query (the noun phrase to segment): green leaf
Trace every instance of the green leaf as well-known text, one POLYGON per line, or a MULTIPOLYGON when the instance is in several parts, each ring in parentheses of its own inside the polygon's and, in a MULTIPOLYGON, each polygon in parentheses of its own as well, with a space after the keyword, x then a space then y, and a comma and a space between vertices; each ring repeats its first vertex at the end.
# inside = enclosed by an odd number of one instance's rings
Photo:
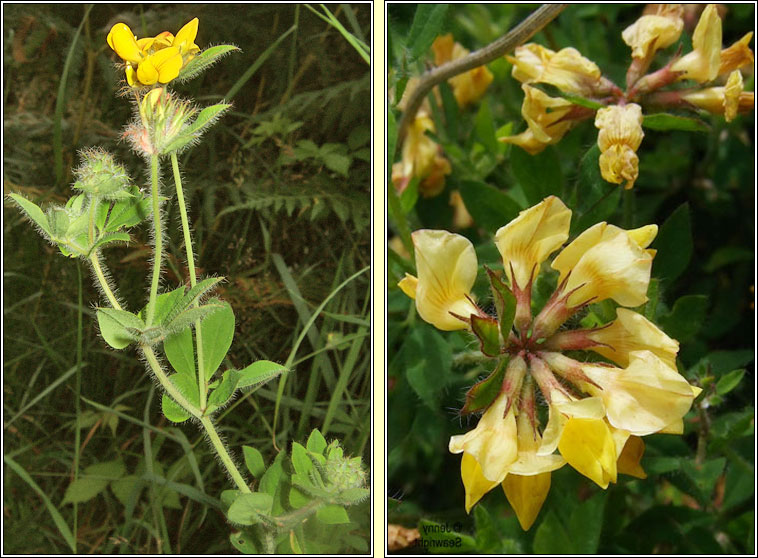
POLYGON ((329 525, 344 524, 350 523, 350 519, 344 507, 337 505, 327 505, 318 509, 316 513, 317 519, 321 522, 329 525))
POLYGON ((407 340, 408 346, 407 353, 411 353, 413 360, 407 362, 406 375, 408 382, 416 394, 432 409, 437 409, 440 395, 446 386, 446 379, 449 375, 452 362, 452 350, 446 339, 435 330, 425 325, 420 325, 413 333, 411 339, 407 340))
POLYGON ((140 318, 129 312, 112 308, 98 308, 96 313, 101 335, 108 344, 115 349, 122 349, 138 339, 138 335, 134 331, 141 331, 145 329, 145 325, 140 318))
POLYGON ((564 92, 557 87, 551 84, 541 83, 533 83, 529 85, 538 89, 539 89, 551 97, 558 97, 566 99, 576 105, 594 110, 597 110, 606 106, 606 105, 590 99, 564 92))
POLYGON ((491 155, 496 156, 500 154, 504 148, 502 143, 498 141, 495 134, 494 121, 487 98, 484 98, 481 103, 475 119, 475 126, 474 130, 476 138, 480 141, 491 155))
POLYGON ((563 180, 561 172, 560 161, 554 149, 550 146, 537 155, 531 155, 521 149, 512 149, 510 157, 511 169, 515 178, 521 186, 530 205, 534 205, 551 195, 561 196, 562 192, 563 180))
POLYGON ((255 537, 252 532, 245 530, 238 532, 231 532, 229 536, 230 541, 233 547, 241 553, 249 555, 253 554, 257 554, 260 552, 254 543, 255 537))
POLYGON ((88 467, 83 471, 81 476, 67 487, 63 500, 63 504, 72 503, 79 503, 87 501, 93 498, 104 490, 111 481, 121 478, 125 472, 125 467, 123 461, 119 460, 114 460, 95 464, 88 467))
POLYGON ((682 274, 689 264, 692 253, 693 245, 690 218, 689 204, 685 203, 677 208, 663 224, 652 246, 658 251, 655 257, 653 265, 653 275, 666 280, 669 284, 682 274))
POLYGON ((573 537, 569 535, 569 533, 553 511, 548 511, 544 519, 535 532, 533 547, 533 553, 550 555, 557 554, 572 554, 576 553, 573 537))
POLYGON ((96 249, 106 244, 116 242, 124 243, 128 243, 131 239, 130 235, 126 233, 116 232, 111 233, 105 233, 98 238, 89 248, 89 252, 90 254, 96 249))
POLYGON ((572 539, 575 554, 596 554, 599 545, 601 532, 603 525, 603 516, 608 493, 605 490, 597 493, 590 498, 582 502, 572 511, 570 521, 569 530, 572 534, 572 539))
POLYGON ((111 482, 110 489, 119 501, 125 508, 135 505, 141 491, 145 486, 145 482, 141 480, 139 476, 135 475, 128 475, 111 482))
POLYGON ((508 286, 501 280, 499 276, 490 269, 486 267, 494 299, 499 321, 500 332, 504 345, 508 345, 510 335, 515 317, 516 309, 516 301, 515 297, 508 286))
POLYGON ((498 321, 490 317, 482 317, 475 315, 471 315, 471 321, 472 331, 479 341, 481 352, 487 356, 493 357, 500 355, 500 331, 498 321))
POLYGON ((260 478, 266 470, 264 461, 261 452, 256 448, 249 446, 243 446, 243 453, 245 464, 249 472, 256 478, 260 478))
MULTIPOLYGON (((196 380, 194 376, 190 376, 183 373, 179 373, 169 376, 169 380, 186 399, 190 403, 199 408, 199 392, 196 380)), ((176 423, 180 423, 189 419, 190 415, 183 407, 176 402, 165 392, 162 397, 162 411, 164 415, 169 420, 176 423)))
POLYGON ((52 237, 51 228, 47 217, 43 212, 40 207, 20 195, 11 193, 9 196, 24 212, 45 234, 48 238, 52 237))
POLYGON ((278 376, 287 370, 285 367, 272 361, 260 360, 251 364, 245 368, 237 372, 238 378, 237 388, 241 389, 261 385, 278 376))
POLYGON ((306 448, 311 452, 322 455, 327 446, 327 443, 324 437, 318 429, 314 429, 311 433, 307 441, 306 448))
POLYGON ((313 463, 308 456, 306 448, 297 442, 293 442, 291 456, 292 463, 295 470, 299 475, 306 476, 313 468, 313 463))
POLYGON ((204 370, 206 379, 210 379, 218 368, 229 350, 234 336, 235 320, 233 311, 229 303, 223 302, 224 307, 207 317, 200 326, 202 331, 203 353, 204 370))
MULTIPOLYGON (((120 200, 113 204, 109 214, 107 214, 107 222, 104 223, 106 232, 115 232, 121 228, 134 226, 147 219, 151 214, 151 198, 143 196, 137 187, 133 187, 131 191, 132 197, 124 200, 120 200)), ((107 204, 102 206, 107 208, 107 204)))
POLYGON ((176 81, 180 83, 192 79, 210 67, 222 57, 232 52, 241 51, 238 47, 231 45, 218 45, 204 50, 184 66, 176 81))
POLYGON ((680 341, 685 341, 693 337, 703 325, 707 313, 708 305, 708 297, 705 295, 686 295, 677 299, 672 309, 667 315, 660 318, 660 322, 665 332, 671 337, 680 341))
POLYGON ((412 177, 400 195, 400 202, 403 213, 408 214, 415 207, 419 196, 419 188, 420 181, 418 177, 412 177))
MULTIPOLYGON (((184 295, 186 288, 183 286, 174 290, 160 294, 156 297, 154 315, 154 324, 161 324, 165 323, 167 315, 179 304, 184 295)), ((138 314, 140 318, 144 320, 146 309, 142 309, 138 314)))
POLYGON ((712 129, 703 121, 695 118, 678 116, 665 113, 658 113, 654 114, 648 114, 643 117, 642 125, 647 128, 654 130, 664 131, 671 130, 678 130, 696 132, 708 132, 712 129))
POLYGON ((414 61, 427 52, 436 38, 440 33, 448 8, 448 4, 421 4, 417 6, 413 21, 408 35, 407 46, 410 52, 410 62, 414 61))
POLYGON ((345 177, 348 177, 348 171, 352 161, 351 157, 337 153, 328 153, 324 154, 322 153, 320 157, 326 167, 331 170, 345 177))
POLYGON ((571 230, 572 234, 580 232, 599 222, 608 220, 615 212, 621 198, 621 187, 615 184, 609 184, 602 177, 599 166, 600 151, 597 142, 593 144, 580 159, 577 186, 577 199, 575 207, 577 218, 573 219, 571 230))
POLYGON ((273 496, 275 496, 280 484, 280 481, 283 474, 283 469, 282 462, 284 453, 280 451, 277 455, 273 463, 267 469, 260 481, 260 491, 265 492, 273 496))
POLYGON ((697 491, 695 495, 700 502, 704 504, 710 500, 717 481, 724 469, 726 462, 726 458, 721 457, 715 459, 709 460, 699 465, 692 460, 682 460, 682 470, 687 477, 693 482, 697 491))
POLYGON ((221 383, 211 393, 208 398, 208 412, 211 412, 219 407, 226 405, 233 395, 237 387, 239 378, 237 370, 227 370, 224 374, 221 383))
POLYGON ((221 310, 226 306, 219 301, 195 307, 188 308, 182 311, 172 319, 170 323, 165 324, 162 328, 166 335, 170 335, 185 330, 202 321, 214 313, 221 310))
POLYGON ((273 499, 270 494, 258 492, 241 494, 232 504, 227 512, 227 516, 230 522, 242 525, 252 525, 257 523, 261 520, 261 516, 268 516, 271 512, 273 499))
POLYGON ((720 378, 716 386, 716 390, 717 394, 723 396, 736 388, 741 382, 745 373, 745 369, 736 369, 726 374, 720 378))
POLYGON ((477 383, 467 391, 465 404, 461 411, 461 415, 473 413, 487 408, 494 401, 501 389, 508 360, 507 358, 503 358, 499 362, 495 370, 486 378, 477 383))
POLYGON ((458 185, 464 203, 477 225, 492 233, 512 220, 517 216, 520 210, 518 205, 502 191, 483 182, 468 180, 463 180, 458 185))
POLYGON ((394 162, 394 159, 397 141, 397 124, 394 113, 390 108, 387 115, 387 135, 388 139, 387 154, 388 158, 387 163, 387 178, 390 179, 391 175, 391 169, 394 162))

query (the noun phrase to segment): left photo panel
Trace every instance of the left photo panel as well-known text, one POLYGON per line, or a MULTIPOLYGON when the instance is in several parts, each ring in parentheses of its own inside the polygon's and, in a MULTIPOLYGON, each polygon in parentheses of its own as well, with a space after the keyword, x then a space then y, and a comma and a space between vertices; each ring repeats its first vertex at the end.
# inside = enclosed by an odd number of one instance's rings
POLYGON ((372 547, 372 370, 371 291, 372 3, 304 4, 4 4, 3 294, 4 554, 370 554, 372 547))

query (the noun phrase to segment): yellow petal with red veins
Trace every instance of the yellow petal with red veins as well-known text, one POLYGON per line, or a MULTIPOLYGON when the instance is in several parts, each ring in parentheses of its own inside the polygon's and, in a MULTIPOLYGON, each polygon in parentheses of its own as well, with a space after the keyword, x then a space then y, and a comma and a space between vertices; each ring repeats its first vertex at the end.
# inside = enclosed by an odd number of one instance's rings
POLYGON ((467 297, 476 279, 477 267, 477 259, 472 243, 463 236, 439 230, 420 230, 413 233, 412 237, 415 248, 418 276, 416 287, 416 306, 420 316, 426 321, 439 329, 446 331, 465 329, 467 324, 453 316, 450 312, 466 317, 479 312, 476 307, 467 297))
POLYGON ((119 57, 128 62, 137 63, 142 60, 143 56, 134 35, 129 27, 125 24, 121 23, 117 23, 111 29, 107 37, 107 42, 112 49, 116 52, 119 57))
POLYGON ((556 196, 550 196, 535 206, 520 212, 518 217, 496 232, 495 241, 503 260, 504 267, 512 285, 516 284, 520 289, 524 290, 538 272, 541 264, 568 239, 570 222, 572 212, 556 196))
POLYGON ((530 476, 524 476, 513 474, 509 474, 502 483, 503 490, 511 506, 515 512, 522 529, 526 531, 531 527, 540 511, 549 491, 551 483, 551 472, 530 476))

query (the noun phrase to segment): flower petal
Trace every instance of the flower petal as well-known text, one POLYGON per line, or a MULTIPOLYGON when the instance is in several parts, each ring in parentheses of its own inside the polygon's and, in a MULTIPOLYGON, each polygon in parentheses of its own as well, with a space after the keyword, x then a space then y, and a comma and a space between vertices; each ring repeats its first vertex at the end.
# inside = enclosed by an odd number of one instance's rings
POLYGON ((503 490, 511 506, 515 512, 522 529, 526 531, 531 527, 540 511, 549 491, 551 483, 551 473, 547 472, 532 476, 523 476, 515 474, 509 474, 502 483, 503 490))
POLYGON ((604 420, 596 419, 570 418, 565 426, 559 444, 559 450, 568 463, 579 472, 592 480, 605 490, 610 482, 616 482, 617 471, 616 466, 617 457, 615 443, 610 430, 604 420))
POLYGON ((477 258, 472 244, 463 236, 439 230, 420 230, 413 233, 418 275, 416 290, 416 306, 420 316, 426 321, 439 329, 446 331, 464 329, 468 326, 462 321, 452 316, 450 312, 466 317, 479 312, 476 306, 467 299, 476 278, 477 268, 477 258))
POLYGON ((556 196, 550 196, 535 206, 520 212, 518 217, 496 232, 495 241, 503 260, 504 268, 511 281, 511 285, 517 284, 523 291, 538 272, 541 264, 567 240, 572 212, 556 196), (510 272, 513 267, 513 276, 510 272))
POLYGON ((124 60, 135 64, 141 61, 143 57, 141 50, 137 44, 135 36, 127 25, 123 23, 117 23, 111 29, 107 37, 107 42, 112 49, 116 52, 118 56, 124 60))
POLYGON ((484 477, 480 466, 475 458, 469 454, 464 453, 461 463, 461 475, 466 494, 465 505, 466 512, 469 513, 472 507, 488 492, 499 483, 490 481, 484 477))

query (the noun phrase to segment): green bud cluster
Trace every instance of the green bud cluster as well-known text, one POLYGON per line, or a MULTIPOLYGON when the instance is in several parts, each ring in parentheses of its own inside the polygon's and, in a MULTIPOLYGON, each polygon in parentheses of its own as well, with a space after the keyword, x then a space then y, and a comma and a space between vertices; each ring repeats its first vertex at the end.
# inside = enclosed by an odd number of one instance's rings
POLYGON ((80 155, 83 160, 81 165, 74 172, 77 179, 72 188, 83 191, 91 196, 107 200, 118 200, 132 197, 128 190, 131 185, 131 181, 124 167, 116 162, 111 154, 99 148, 81 150, 80 155))

